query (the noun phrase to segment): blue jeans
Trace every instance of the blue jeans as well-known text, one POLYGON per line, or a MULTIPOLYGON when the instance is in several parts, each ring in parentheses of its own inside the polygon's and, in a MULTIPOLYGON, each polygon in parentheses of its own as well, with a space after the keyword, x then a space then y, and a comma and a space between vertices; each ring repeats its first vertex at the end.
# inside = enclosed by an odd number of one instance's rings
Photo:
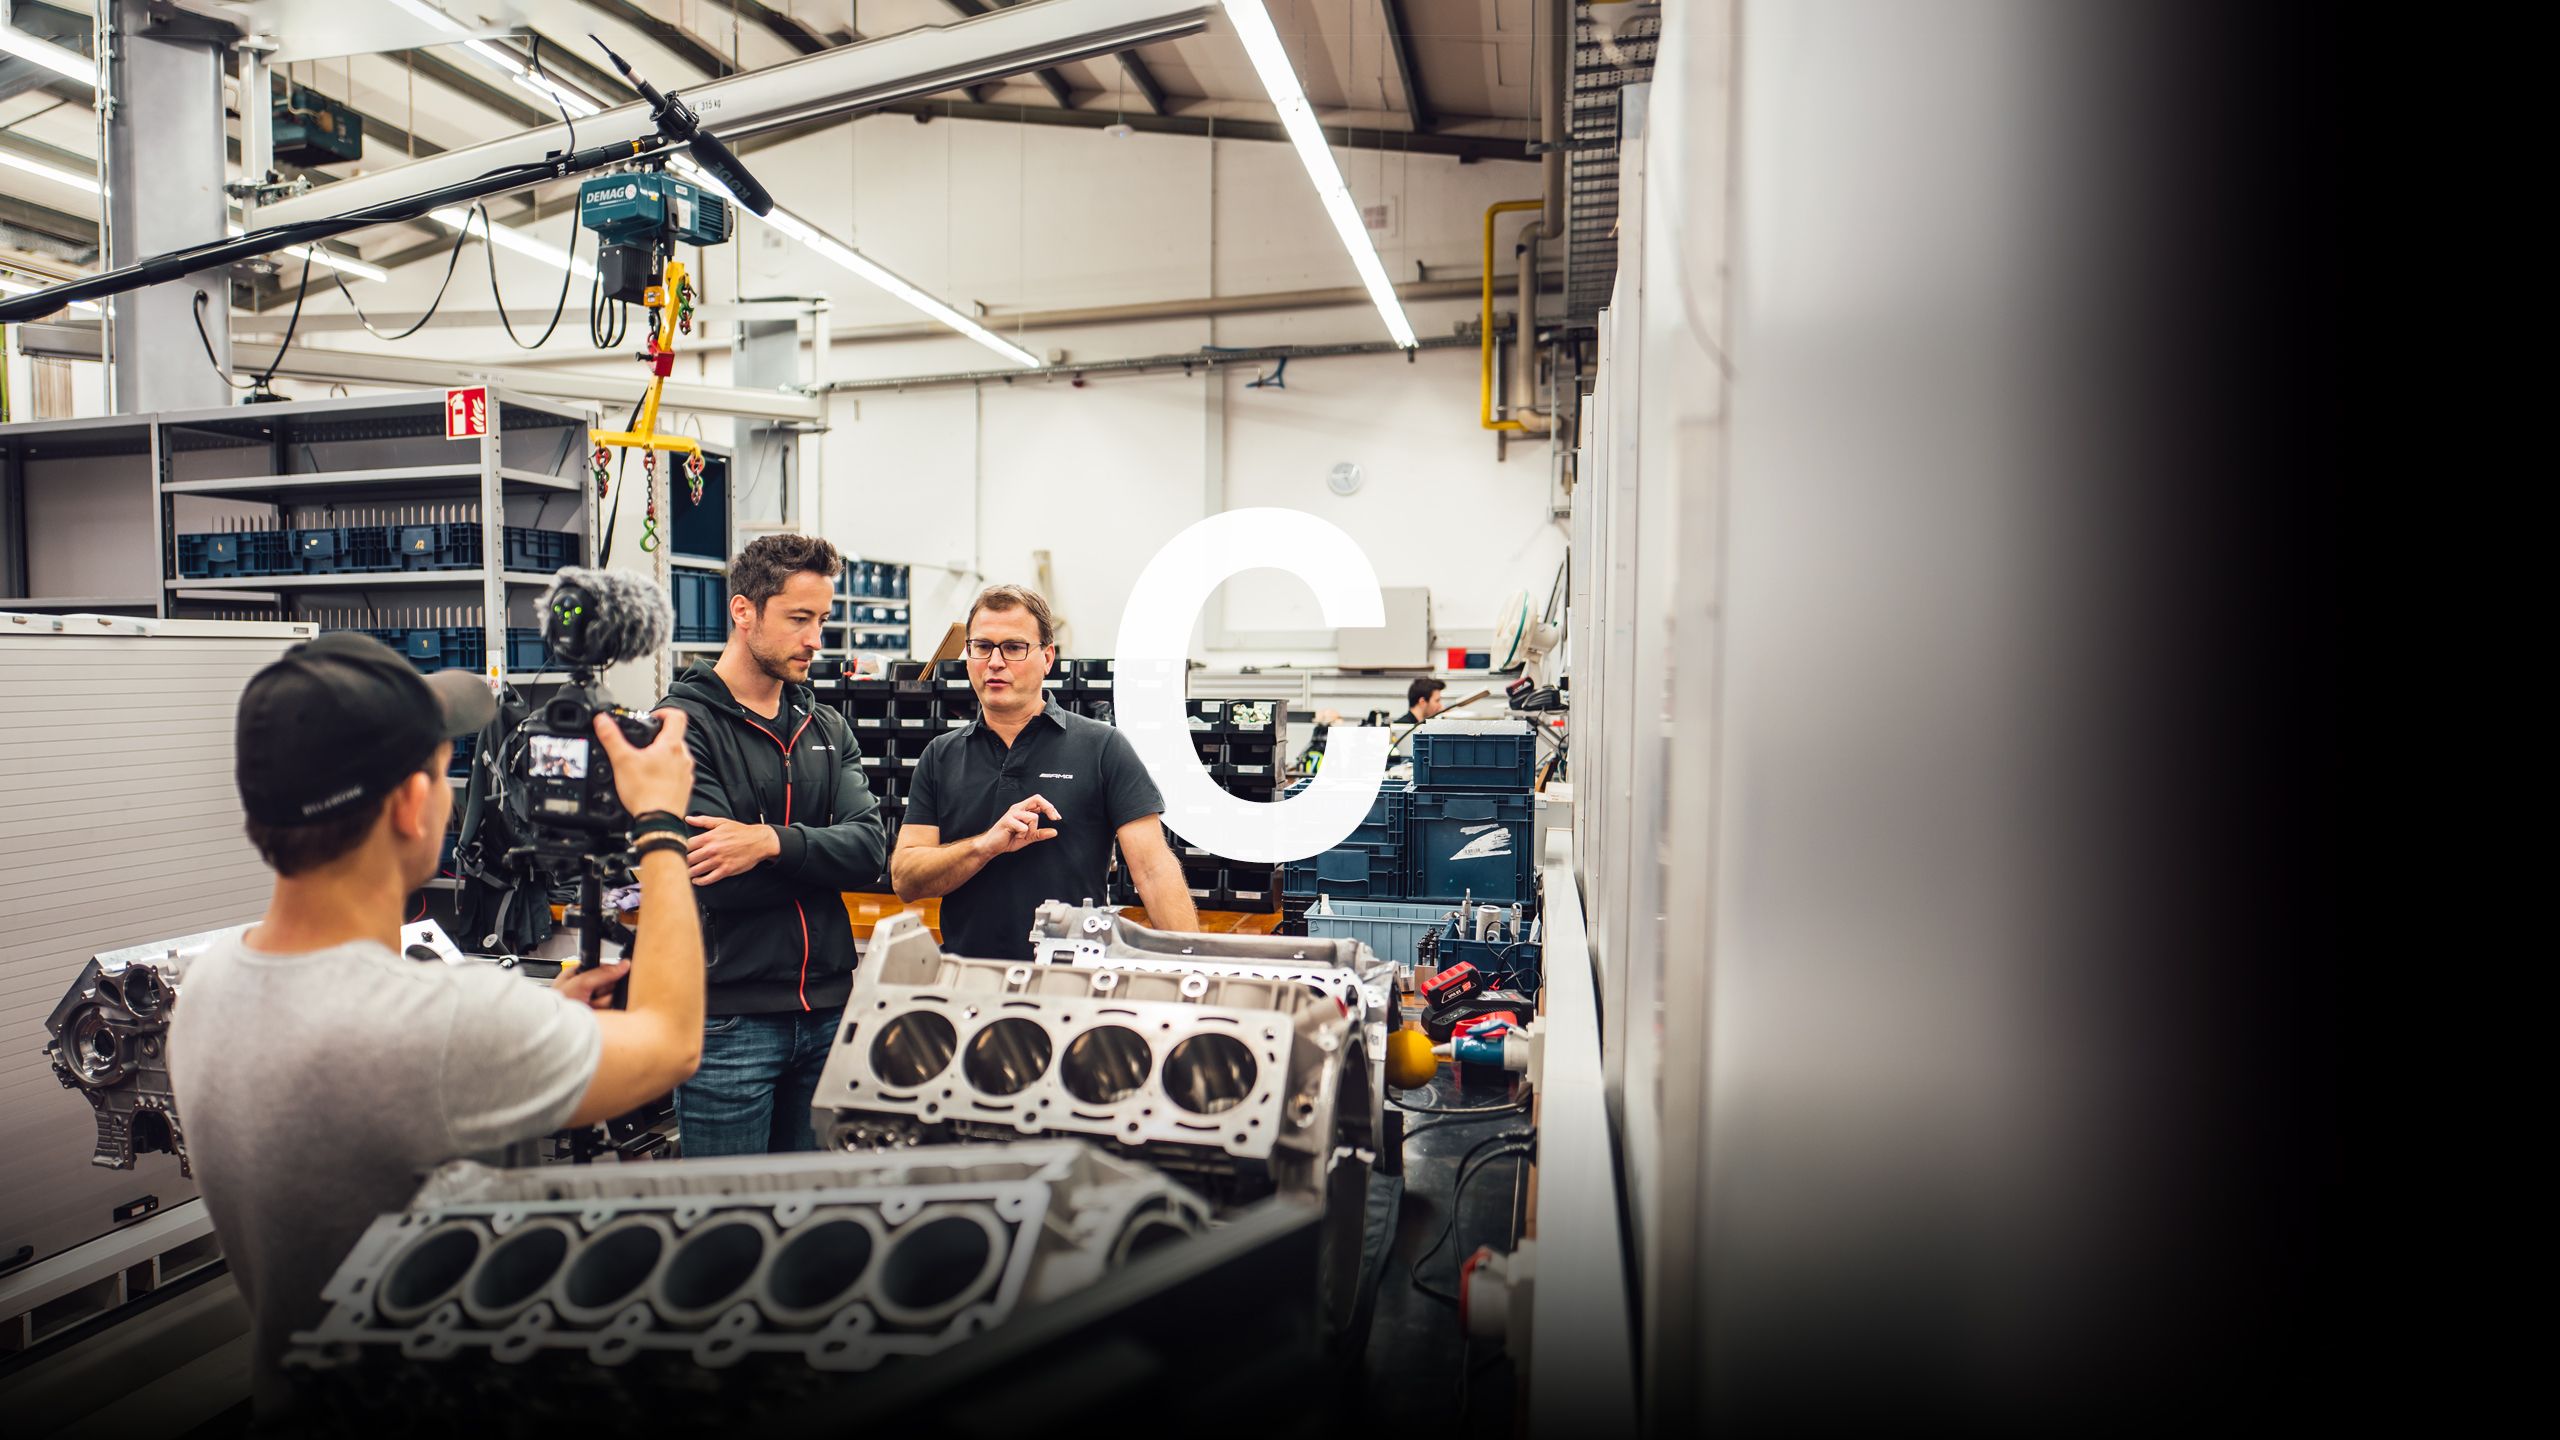
POLYGON ((698 1073, 674 1091, 681 1154, 687 1158, 816 1150, 810 1108, 834 1034, 842 1024, 841 1006, 813 1011, 708 1017, 698 1073))

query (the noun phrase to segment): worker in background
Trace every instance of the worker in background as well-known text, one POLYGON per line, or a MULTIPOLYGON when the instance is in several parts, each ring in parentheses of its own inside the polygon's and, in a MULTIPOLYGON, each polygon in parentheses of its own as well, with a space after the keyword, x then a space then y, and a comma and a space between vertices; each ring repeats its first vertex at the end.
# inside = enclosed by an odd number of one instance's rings
POLYGON ((703 910, 710 979, 701 1067, 675 1094, 681 1145, 688 1158, 815 1149, 810 1105, 850 988, 857 952, 842 892, 875 887, 885 859, 885 835, 848 722, 806 684, 833 601, 840 554, 823 538, 781 533, 755 539, 728 569, 730 633, 716 661, 695 664, 678 677, 661 706, 687 715, 696 773, 691 807, 691 877, 703 910))
POLYGON ((291 1333, 320 1323, 323 1286, 376 1215, 401 1208, 429 1169, 573 1125, 596 1124, 661 1096, 693 1072, 701 1043, 704 955, 676 819, 691 790, 693 768, 680 715, 645 750, 632 748, 609 718, 596 726, 621 800, 634 819, 643 906, 631 963, 569 973, 547 989, 495 965, 420 964, 400 953, 405 899, 435 873, 453 801, 446 774, 452 738, 478 731, 495 709, 486 685, 464 670, 419 677, 408 661, 370 637, 341 631, 295 647, 250 680, 236 712, 235 768, 248 837, 277 878, 263 919, 194 960, 169 1034, 171 1075, 197 1180, 227 1263, 252 1313, 254 1398, 262 1424, 285 1415, 291 1396, 279 1363, 291 1333), (596 1009, 627 973, 627 1009, 596 1009))
MULTIPOLYGON (((1390 723, 1397 731, 1393 748, 1400 752, 1409 738, 1411 729, 1443 713, 1447 707, 1442 697, 1446 687, 1445 679, 1425 676, 1414 679, 1408 686, 1408 710, 1390 723)), ((1321 708, 1315 715, 1315 733, 1306 751, 1301 754, 1294 767, 1311 774, 1320 767, 1330 728, 1344 722, 1339 711, 1321 708)))
POLYGON ((1043 681, 1056 660, 1054 623, 1046 600, 1027 588, 999 584, 975 599, 967 621, 966 660, 981 711, 978 720, 933 739, 918 763, 890 870, 895 891, 903 901, 940 896, 943 950, 976 958, 1029 959, 1033 910, 1051 898, 1071 902, 1103 895, 1112 843, 1116 838, 1152 925, 1168 930, 1195 931, 1199 924, 1182 871, 1161 830, 1162 796, 1125 735, 1112 726, 1044 704, 1043 681))

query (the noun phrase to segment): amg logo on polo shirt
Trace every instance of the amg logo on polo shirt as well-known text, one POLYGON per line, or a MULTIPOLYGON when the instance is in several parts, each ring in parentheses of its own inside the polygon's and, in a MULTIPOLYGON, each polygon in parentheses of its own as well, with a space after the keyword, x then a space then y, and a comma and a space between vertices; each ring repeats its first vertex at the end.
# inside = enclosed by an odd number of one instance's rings
POLYGON ((1048 772, 1043 772, 1036 778, 1045 779, 1052 779, 1069 780, 1076 777, 1071 774, 1048 772))

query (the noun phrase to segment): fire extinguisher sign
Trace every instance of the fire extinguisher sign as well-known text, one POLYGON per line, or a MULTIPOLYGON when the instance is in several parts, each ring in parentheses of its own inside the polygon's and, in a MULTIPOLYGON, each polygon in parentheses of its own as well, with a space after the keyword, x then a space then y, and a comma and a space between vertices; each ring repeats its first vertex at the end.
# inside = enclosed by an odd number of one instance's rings
POLYGON ((445 397, 446 432, 448 439, 470 439, 486 437, 488 431, 487 398, 486 386, 447 390, 445 397))

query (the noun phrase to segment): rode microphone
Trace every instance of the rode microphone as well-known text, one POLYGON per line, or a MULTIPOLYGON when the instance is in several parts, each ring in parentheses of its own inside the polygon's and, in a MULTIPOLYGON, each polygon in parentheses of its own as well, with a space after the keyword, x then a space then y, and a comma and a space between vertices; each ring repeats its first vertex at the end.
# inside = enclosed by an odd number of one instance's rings
POLYGON ((543 636, 555 657, 573 667, 598 668, 644 658, 656 653, 668 640, 675 620, 668 594, 649 578, 625 571, 572 567, 561 569, 541 602, 543 636))
POLYGON ((760 217, 772 211, 774 202, 769 192, 750 174, 723 142, 700 124, 697 113, 679 98, 661 93, 591 32, 590 36, 628 82, 632 84, 652 108, 651 118, 663 136, 684 141, 692 157, 718 180, 738 202, 760 217))

